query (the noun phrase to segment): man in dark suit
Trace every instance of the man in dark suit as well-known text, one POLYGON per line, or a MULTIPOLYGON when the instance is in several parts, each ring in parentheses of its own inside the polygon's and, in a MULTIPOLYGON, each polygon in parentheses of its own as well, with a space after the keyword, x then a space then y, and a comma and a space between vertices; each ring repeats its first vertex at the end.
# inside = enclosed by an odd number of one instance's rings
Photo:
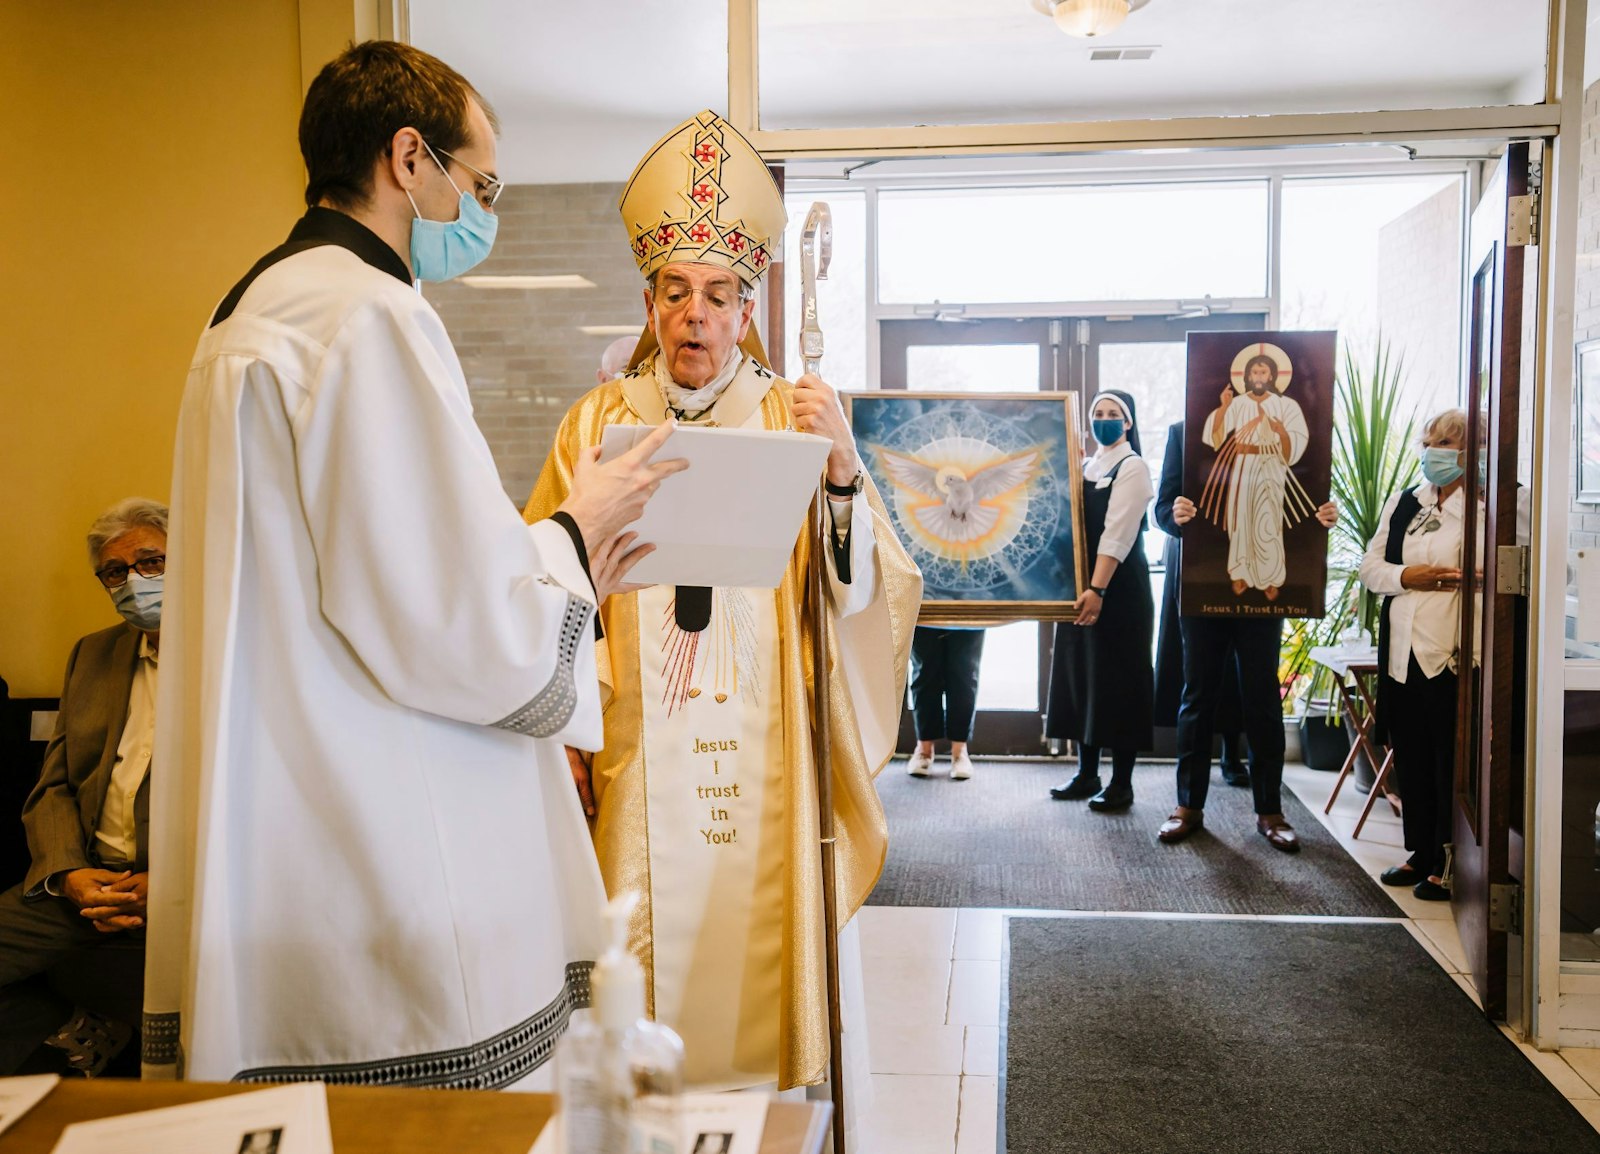
MULTIPOLYGON (((1259 833, 1277 850, 1299 852, 1299 839, 1281 811, 1284 740, 1278 674, 1282 619, 1278 617, 1180 617, 1179 621, 1183 644, 1183 690, 1177 717, 1177 808, 1158 830, 1159 841, 1175 845, 1203 827, 1203 811, 1209 785, 1212 737, 1219 695, 1229 664, 1236 669, 1243 725, 1250 749, 1250 779, 1259 833)), ((1184 422, 1170 427, 1155 509, 1157 524, 1177 539, 1197 512, 1192 501, 1182 494, 1184 422)), ((1317 511, 1317 521, 1330 528, 1337 520, 1337 506, 1327 501, 1317 511)), ((1168 568, 1167 582, 1181 581, 1181 566, 1168 568)))
POLYGON ((69 1068, 96 1073, 130 1037, 142 983, 150 758, 152 751, 161 600, 165 563, 167 510, 164 504, 129 498, 96 520, 87 540, 94 571, 125 622, 79 639, 69 659, 55 732, 47 748, 40 778, 25 804, 23 818, 31 859, 26 881, 0 894, 0 1077, 12 1072, 47 1039, 64 1051, 69 1068), (66 975, 89 978, 88 989, 73 994, 97 1013, 77 1013, 51 980, 66 975))

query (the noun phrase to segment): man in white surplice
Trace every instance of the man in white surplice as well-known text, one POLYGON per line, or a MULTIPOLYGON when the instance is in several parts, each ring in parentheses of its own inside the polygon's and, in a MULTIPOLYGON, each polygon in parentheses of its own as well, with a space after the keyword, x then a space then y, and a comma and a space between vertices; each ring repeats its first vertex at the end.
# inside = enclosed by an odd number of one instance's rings
POLYGON ((1308 428, 1299 404, 1273 390, 1280 369, 1273 357, 1258 353, 1246 363, 1243 395, 1236 397, 1232 386, 1223 388, 1220 407, 1207 416, 1202 435, 1205 444, 1220 452, 1231 435, 1234 443, 1227 485, 1224 526, 1229 537, 1228 572, 1236 596, 1251 588, 1263 590, 1268 600, 1275 600, 1287 577, 1283 533, 1289 468, 1299 461, 1309 442, 1308 428))
POLYGON ((492 113, 464 79, 436 59, 401 44, 371 41, 348 49, 309 88, 300 127, 309 208, 284 245, 265 256, 218 305, 191 365, 177 437, 157 745, 166 771, 154 786, 144 1065, 148 1076, 480 1087, 533 1083, 574 1005, 585 1003, 603 893, 561 747, 598 748, 602 726, 592 644, 594 609, 637 558, 623 529, 671 466, 646 466, 636 451, 618 469, 583 461, 573 498, 548 519, 526 527, 504 495, 446 331, 412 279, 448 280, 488 253, 499 186, 492 113))

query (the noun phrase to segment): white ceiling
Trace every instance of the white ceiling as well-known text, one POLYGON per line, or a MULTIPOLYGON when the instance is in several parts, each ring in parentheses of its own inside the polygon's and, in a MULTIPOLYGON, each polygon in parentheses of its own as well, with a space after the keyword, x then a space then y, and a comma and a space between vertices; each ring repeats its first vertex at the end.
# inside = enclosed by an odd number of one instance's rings
MULTIPOLYGON (((1471 105, 1538 100, 1543 86, 1545 0, 1163 0, 1150 0, 1112 36, 1091 42, 1066 37, 1024 0, 762 0, 762 119, 765 128, 1080 120, 1471 105), (1090 63, 1090 47, 1158 46, 1147 62, 1090 63)), ((726 110, 726 0, 409 0, 412 41, 458 67, 495 104, 502 122, 501 174, 516 182, 621 181, 651 142, 702 107, 726 110)))

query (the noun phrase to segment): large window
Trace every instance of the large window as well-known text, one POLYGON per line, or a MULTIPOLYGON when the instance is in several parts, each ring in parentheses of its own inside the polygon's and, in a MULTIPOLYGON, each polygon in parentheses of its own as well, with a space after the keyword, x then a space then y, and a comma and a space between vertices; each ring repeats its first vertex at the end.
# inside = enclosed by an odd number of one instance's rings
POLYGON ((836 191, 816 196, 800 193, 785 196, 789 224, 784 237, 783 266, 778 274, 785 277, 785 342, 782 359, 788 379, 797 379, 803 371, 797 356, 802 294, 800 255, 803 227, 813 201, 824 200, 829 206, 833 224, 833 240, 826 278, 817 282, 819 324, 824 334, 825 349, 821 375, 839 390, 859 390, 869 386, 866 358, 867 328, 865 293, 867 234, 863 193, 836 191))
POLYGON ((1268 185, 1265 181, 882 192, 878 201, 879 300, 886 304, 929 302, 997 303, 1198 298, 1208 294, 1218 297, 1259 297, 1266 294, 1268 185))

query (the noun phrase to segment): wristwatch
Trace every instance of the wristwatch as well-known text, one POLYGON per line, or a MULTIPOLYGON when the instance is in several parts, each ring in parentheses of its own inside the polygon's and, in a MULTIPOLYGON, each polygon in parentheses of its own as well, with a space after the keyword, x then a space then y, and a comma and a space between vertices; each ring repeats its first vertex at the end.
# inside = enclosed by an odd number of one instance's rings
POLYGON ((830 495, 840 497, 852 496, 865 490, 865 475, 862 471, 858 470, 851 483, 844 486, 836 485, 825 478, 824 482, 826 492, 830 495))
POLYGON ((1089 586, 1089 591, 1094 592, 1103 599, 1106 597, 1106 588, 1091 586, 1089 586))

